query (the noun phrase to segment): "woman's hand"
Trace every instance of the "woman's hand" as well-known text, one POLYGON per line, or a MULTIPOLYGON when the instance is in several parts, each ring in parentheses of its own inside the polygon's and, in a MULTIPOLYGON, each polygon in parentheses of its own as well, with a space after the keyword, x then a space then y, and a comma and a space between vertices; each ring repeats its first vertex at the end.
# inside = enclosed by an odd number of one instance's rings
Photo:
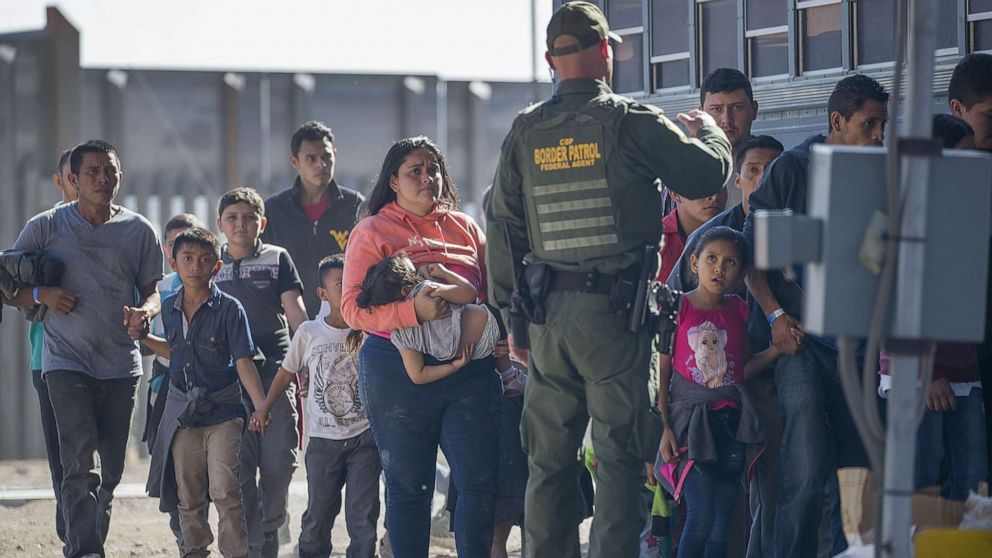
POLYGON ((424 287, 419 291, 414 300, 416 316, 419 322, 431 321, 448 317, 451 313, 448 302, 435 295, 438 289, 438 285, 429 285, 424 287))
POLYGON ((459 370, 471 361, 471 358, 474 353, 475 344, 471 343, 462 345, 456 357, 452 362, 452 364, 455 368, 455 370, 459 370))
POLYGON ((669 427, 665 427, 661 440, 660 447, 660 452, 665 463, 673 463, 679 461, 679 449, 677 441, 673 431, 669 427))

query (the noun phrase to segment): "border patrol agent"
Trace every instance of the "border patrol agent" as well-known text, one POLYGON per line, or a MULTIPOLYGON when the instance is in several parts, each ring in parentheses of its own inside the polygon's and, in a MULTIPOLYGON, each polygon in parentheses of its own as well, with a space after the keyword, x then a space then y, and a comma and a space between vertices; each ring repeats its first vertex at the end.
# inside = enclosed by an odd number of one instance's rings
POLYGON ((554 97, 520 112, 503 144, 487 216, 487 260, 490 294, 509 324, 514 318, 512 304, 520 290, 527 291, 530 378, 526 389, 521 434, 529 462, 530 476, 525 498, 525 545, 527 557, 579 557, 579 539, 575 518, 579 495, 577 450, 591 416, 598 484, 589 552, 591 558, 637 556, 641 516, 639 491, 644 481, 644 463, 654 460, 660 438, 660 421, 652 411, 647 389, 652 334, 629 325, 624 309, 630 307, 637 276, 655 277, 660 239, 662 216, 658 179, 686 198, 708 197, 724 187, 732 172, 731 144, 710 116, 699 110, 678 116, 696 138, 688 138, 658 109, 612 93, 608 84, 612 76, 613 54, 610 41, 620 42, 595 4, 578 1, 564 4, 553 16, 547 28, 547 60, 560 78, 554 97), (524 273, 516 271, 523 259, 527 265, 524 273))

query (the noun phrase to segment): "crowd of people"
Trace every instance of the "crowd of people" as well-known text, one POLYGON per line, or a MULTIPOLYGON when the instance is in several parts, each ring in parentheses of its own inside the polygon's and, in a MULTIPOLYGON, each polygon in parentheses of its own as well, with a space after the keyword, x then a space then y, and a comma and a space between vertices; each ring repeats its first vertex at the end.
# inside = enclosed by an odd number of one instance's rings
MULTIPOLYGON (((288 492, 304 435, 309 499, 295 551, 302 557, 330 556, 332 528, 343 504, 351 557, 426 557, 439 448, 451 469, 449 507, 458 556, 504 558, 509 530, 521 525, 526 557, 579 556, 578 525, 594 502, 589 556, 718 557, 739 546, 748 556, 805 557, 844 550, 835 469, 868 464, 840 388, 835 340, 806 333, 801 320, 802 270, 762 271, 752 268, 753 209, 805 210, 810 147, 814 144, 880 146, 885 138, 889 93, 872 77, 854 74, 839 81, 827 102, 827 129, 786 150, 776 138, 750 133, 760 107, 745 75, 734 69, 716 69, 702 81, 699 109, 679 116, 688 136, 658 110, 611 92, 613 34, 598 7, 571 1, 557 11, 548 26, 547 60, 558 76, 555 96, 520 113, 503 146, 494 184, 486 198, 486 229, 459 209, 459 195, 442 151, 425 136, 403 139, 390 146, 368 197, 335 182, 336 141, 328 125, 313 120, 298 128, 290 141, 290 164, 299 173, 293 186, 264 199, 253 188, 237 187, 220 196, 216 225, 224 243, 192 214, 175 215, 159 234, 142 215, 114 203, 125 174, 120 151, 99 139, 63 151, 52 180, 62 200, 27 222, 7 257, 29 258, 19 275, 2 266, 4 303, 23 307, 31 322, 32 364, 57 506, 54 525, 67 557, 104 556, 115 488, 121 479, 143 354, 153 354, 144 432, 152 460, 146 490, 159 500, 182 556, 204 556, 214 540, 207 518, 211 502, 217 515, 217 548, 224 557, 274 557, 285 540, 288 492), (632 317, 633 284, 645 273, 683 293, 672 337, 660 340, 632 317), (379 539, 380 479, 385 483, 386 534, 379 539), (508 332, 522 315, 529 321, 523 339, 508 332), (59 272, 54 279, 29 270, 53 263, 59 272), (728 188, 739 188, 742 202, 727 208, 728 188), (596 480, 595 497, 582 488, 583 472, 596 480)), ((989 478, 988 415, 991 352, 984 345, 940 344, 918 443, 916 485, 942 485, 946 497, 960 500, 989 478)), ((934 118, 934 137, 947 149, 992 149, 992 55, 972 54, 957 64, 948 91, 949 113, 934 118)), ((887 395, 887 358, 880 363, 879 397, 887 395)))

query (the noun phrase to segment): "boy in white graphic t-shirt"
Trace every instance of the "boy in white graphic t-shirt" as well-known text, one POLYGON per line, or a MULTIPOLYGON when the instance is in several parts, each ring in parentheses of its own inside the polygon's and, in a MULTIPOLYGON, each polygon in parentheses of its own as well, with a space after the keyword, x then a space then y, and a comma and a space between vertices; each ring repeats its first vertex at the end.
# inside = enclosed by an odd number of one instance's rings
POLYGON ((334 255, 322 260, 317 268, 321 285, 317 290, 319 298, 330 305, 331 314, 303 323, 293 337, 287 353, 259 412, 263 417, 297 374, 309 373, 309 389, 306 402, 306 431, 310 438, 305 457, 308 479, 308 506, 303 516, 299 547, 299 557, 328 557, 331 552, 331 532, 335 518, 340 509, 342 488, 347 484, 345 511, 348 532, 351 539, 346 555, 371 558, 375 555, 376 525, 380 509, 379 494, 380 459, 358 396, 358 368, 357 355, 348 351, 345 345, 350 335, 353 342, 359 342, 361 333, 350 330, 340 314, 344 255, 334 255))

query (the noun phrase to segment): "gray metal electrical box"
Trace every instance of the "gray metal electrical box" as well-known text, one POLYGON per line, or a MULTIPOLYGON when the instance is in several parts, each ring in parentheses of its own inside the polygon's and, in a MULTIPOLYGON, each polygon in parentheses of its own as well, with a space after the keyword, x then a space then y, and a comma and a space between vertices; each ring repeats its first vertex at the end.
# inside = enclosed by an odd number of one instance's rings
MULTIPOLYGON (((876 212, 886 213, 885 182, 886 158, 884 148, 815 145, 812 150, 806 219, 797 219, 789 237, 782 238, 783 215, 755 216, 756 256, 783 250, 798 257, 792 263, 805 263, 803 324, 807 331, 816 335, 866 337, 880 277, 867 269, 858 258, 865 233, 876 212), (779 232, 772 236, 758 234, 762 227, 779 232)), ((990 225, 992 218, 992 156, 973 151, 945 150, 943 156, 930 159, 930 179, 926 197, 925 236, 903 241, 924 243, 922 328, 917 338, 950 341, 982 341, 984 328, 990 225)), ((766 256, 767 262, 781 266, 783 259, 766 256)))

